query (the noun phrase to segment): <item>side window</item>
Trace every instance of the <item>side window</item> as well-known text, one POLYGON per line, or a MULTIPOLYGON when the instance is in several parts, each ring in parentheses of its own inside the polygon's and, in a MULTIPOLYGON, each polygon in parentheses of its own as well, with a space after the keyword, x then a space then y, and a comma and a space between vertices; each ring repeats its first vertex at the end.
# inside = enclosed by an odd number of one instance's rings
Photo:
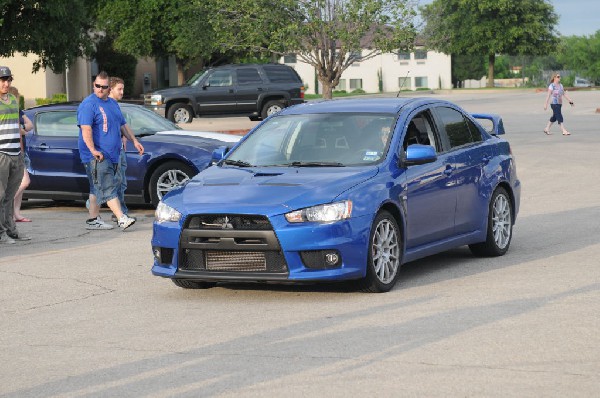
POLYGON ((437 153, 441 152, 441 146, 433 128, 432 118, 429 111, 423 111, 412 118, 408 125, 404 140, 403 146, 405 150, 409 145, 414 144, 429 145, 435 148, 437 153))
POLYGON ((38 136, 72 137, 79 137, 79 128, 77 124, 77 119, 76 112, 66 111, 62 112, 58 111, 59 112, 48 112, 38 113, 36 116, 35 129, 38 136))
POLYGON ((262 80, 258 72, 255 68, 241 68, 237 70, 238 84, 242 85, 249 84, 253 84, 262 83, 262 80))
POLYGON ((473 141, 471 134, 463 116, 460 112, 452 108, 438 107, 436 109, 439 116, 444 127, 449 140, 450 146, 453 148, 468 144, 473 141))
POLYGON ((301 82, 301 81, 295 70, 290 67, 279 65, 264 65, 263 68, 270 82, 274 83, 283 82, 301 82))
POLYGON ((466 121, 472 137, 473 138, 473 142, 479 142, 483 140, 480 129, 473 123, 470 119, 466 118, 466 121))
POLYGON ((216 70, 209 76, 208 81, 209 86, 214 87, 221 87, 232 86, 233 82, 232 75, 231 71, 227 70, 216 70))

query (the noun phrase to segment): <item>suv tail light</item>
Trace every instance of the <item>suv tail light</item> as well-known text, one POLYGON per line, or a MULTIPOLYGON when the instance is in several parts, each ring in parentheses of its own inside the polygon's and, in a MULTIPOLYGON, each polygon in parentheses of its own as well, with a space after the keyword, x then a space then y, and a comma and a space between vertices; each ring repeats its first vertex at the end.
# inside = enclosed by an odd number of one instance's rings
POLYGON ((300 98, 303 99, 304 99, 304 95, 305 87, 303 86, 301 86, 300 91, 300 98))

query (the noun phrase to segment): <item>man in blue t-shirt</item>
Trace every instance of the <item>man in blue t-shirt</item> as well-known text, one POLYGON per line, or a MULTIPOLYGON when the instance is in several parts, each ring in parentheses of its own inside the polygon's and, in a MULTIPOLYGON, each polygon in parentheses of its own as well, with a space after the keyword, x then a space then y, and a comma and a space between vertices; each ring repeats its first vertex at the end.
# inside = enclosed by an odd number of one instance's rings
MULTIPOLYGON (((111 225, 104 223, 99 215, 100 207, 105 202, 117 218, 119 227, 125 230, 136 221, 122 212, 118 196, 118 169, 121 146, 121 129, 126 123, 118 104, 114 99, 108 97, 109 91, 109 78, 106 72, 100 72, 96 77, 93 87, 93 93, 84 99, 78 108, 77 118, 80 131, 78 144, 81 160, 86 170, 90 184, 89 211, 90 218, 86 222, 86 229, 113 229, 111 225)), ((134 145, 138 148, 141 144, 135 140, 134 145)))

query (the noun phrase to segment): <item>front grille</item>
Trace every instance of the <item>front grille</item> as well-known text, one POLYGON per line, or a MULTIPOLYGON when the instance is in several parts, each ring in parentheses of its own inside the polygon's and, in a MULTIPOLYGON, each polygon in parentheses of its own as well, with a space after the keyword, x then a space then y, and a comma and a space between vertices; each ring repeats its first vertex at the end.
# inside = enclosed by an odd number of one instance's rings
POLYGON ((273 230, 269 221, 265 216, 226 214, 204 214, 200 215, 190 216, 186 228, 200 230, 264 230, 273 230))
POLYGON ((253 215, 219 214, 204 214, 190 216, 186 222, 186 226, 182 232, 180 242, 180 254, 179 269, 189 271, 255 273, 263 272, 278 273, 287 272, 287 265, 278 241, 269 221, 266 217, 253 215))
POLYGON ((199 250, 193 250, 187 249, 183 252, 180 267, 183 270, 214 271, 241 272, 268 272, 279 273, 288 271, 284 256, 281 252, 269 251, 261 252, 239 251, 199 250))
POLYGON ((205 256, 206 262, 206 269, 212 271, 235 271, 242 272, 263 271, 267 271, 265 256, 263 252, 236 252, 214 251, 207 251, 205 256))

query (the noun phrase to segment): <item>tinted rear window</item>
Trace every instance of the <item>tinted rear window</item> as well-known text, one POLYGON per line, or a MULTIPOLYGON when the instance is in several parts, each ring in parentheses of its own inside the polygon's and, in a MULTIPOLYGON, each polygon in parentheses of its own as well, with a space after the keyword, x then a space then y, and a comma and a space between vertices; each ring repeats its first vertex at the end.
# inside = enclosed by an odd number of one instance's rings
POLYGON ((285 66, 267 65, 263 66, 263 67, 268 78, 271 82, 300 82, 299 78, 295 71, 291 68, 285 66))

